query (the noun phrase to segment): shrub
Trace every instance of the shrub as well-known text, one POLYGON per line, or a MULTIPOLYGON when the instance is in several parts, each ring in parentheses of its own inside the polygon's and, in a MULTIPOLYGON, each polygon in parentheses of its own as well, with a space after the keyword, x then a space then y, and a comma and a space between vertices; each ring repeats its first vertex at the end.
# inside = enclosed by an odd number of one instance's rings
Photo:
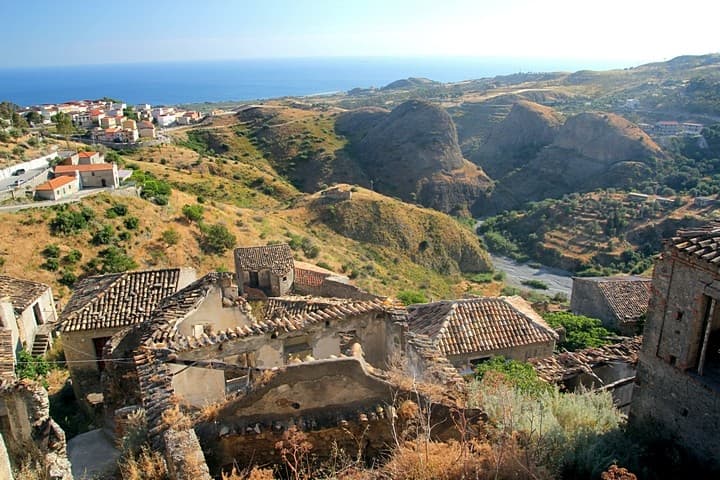
POLYGON ((123 223, 124 223, 125 228, 129 230, 135 230, 138 228, 139 224, 139 218, 134 216, 130 216, 125 219, 123 223))
POLYGON ((204 213, 204 208, 201 204, 189 205, 187 204, 182 207, 182 212, 185 218, 190 222, 199 222, 202 220, 204 213))
POLYGON ((201 249, 207 253, 219 255, 234 247, 236 243, 236 237, 223 224, 217 223, 209 226, 205 225, 201 225, 201 231, 202 235, 200 243, 201 249))
POLYGON ((41 252, 43 256, 49 259, 52 258, 56 259, 59 258, 60 253, 60 249, 58 245, 56 244, 49 244, 41 252))
POLYGON ((82 257, 82 253, 78 250, 76 249, 72 249, 69 253, 62 258, 63 263, 69 265, 73 265, 80 261, 82 257))
POLYGON ((77 233, 86 229, 88 225, 88 221, 94 217, 92 210, 83 211, 71 210, 66 210, 64 209, 57 212, 55 218, 50 223, 50 230, 53 235, 69 235, 77 233))
POLYGON ((540 379, 532 365, 528 363, 518 361, 510 359, 506 359, 502 356, 495 356, 477 366, 475 370, 477 380, 482 380, 488 372, 493 372, 501 375, 515 388, 523 393, 535 395, 548 391, 552 389, 551 385, 540 379))
POLYGON ((117 204, 113 206, 106 210, 106 218, 115 218, 119 216, 124 216, 128 213, 128 209, 127 205, 123 204, 117 204))
POLYGON ((524 285, 534 289, 544 290, 548 290, 548 285, 544 282, 540 280, 532 279, 530 280, 523 280, 521 283, 524 285))
POLYGON ((555 328, 562 326, 566 332, 566 337, 565 341, 558 344, 558 348, 563 348, 570 351, 591 347, 597 347, 609 343, 608 337, 613 333, 604 328, 600 320, 566 312, 551 312, 543 315, 548 324, 555 328))
POLYGON ((49 271, 57 271, 59 267, 59 260, 56 258, 47 258, 45 262, 39 266, 42 268, 49 271))
POLYGON ((115 236, 115 232, 112 226, 105 224, 98 230, 94 233, 91 240, 94 245, 108 245, 114 240, 115 236))
POLYGON ((77 276, 71 271, 67 270, 63 270, 59 279, 58 282, 66 286, 71 287, 72 287, 77 280, 77 276))
POLYGON ((40 357, 33 356, 27 350, 21 350, 17 356, 16 375, 20 378, 24 378, 34 380, 38 380, 50 371, 50 365, 47 361, 40 357))
POLYGON ((137 268, 137 263, 130 257, 126 253, 123 249, 115 246, 111 246, 99 252, 99 256, 88 263, 86 267, 92 274, 94 270, 98 273, 118 273, 137 268))
POLYGON ((180 237, 179 233, 175 230, 171 228, 163 231, 161 235, 162 241, 168 245, 175 245, 179 242, 180 237))
POLYGON ((423 292, 409 290, 405 290, 398 293, 397 297, 404 305, 408 305, 420 303, 427 303, 427 298, 423 292))

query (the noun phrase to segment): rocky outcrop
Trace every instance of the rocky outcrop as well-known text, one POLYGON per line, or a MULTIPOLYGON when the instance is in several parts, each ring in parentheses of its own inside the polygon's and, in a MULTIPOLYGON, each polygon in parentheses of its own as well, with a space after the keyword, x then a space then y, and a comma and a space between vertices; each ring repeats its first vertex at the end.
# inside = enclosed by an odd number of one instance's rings
POLYGON ((516 114, 508 120, 507 129, 513 123, 518 137, 513 140, 509 130, 501 135, 496 133, 494 142, 486 148, 497 155, 494 165, 489 157, 487 169, 497 172, 495 189, 490 199, 481 206, 481 213, 492 213, 518 207, 526 202, 548 198, 559 197, 567 193, 611 187, 620 188, 632 188, 653 175, 657 162, 664 159, 665 155, 659 146, 637 126, 617 115, 605 113, 585 113, 570 117, 561 127, 556 127, 551 109, 533 108, 534 113, 530 113, 527 105, 512 109, 516 114), (528 134, 517 121, 522 118, 528 119, 528 125, 533 124, 532 134, 528 134), (552 137, 552 143, 539 145, 552 137))
POLYGON ((521 166, 536 156, 541 148, 551 144, 555 139, 562 124, 562 118, 552 109, 529 101, 520 101, 515 103, 506 118, 492 129, 487 141, 480 150, 478 158, 483 169, 493 178, 498 178, 521 166))
POLYGON ((438 85, 442 85, 440 82, 434 81, 427 78, 417 77, 411 77, 394 81, 387 85, 381 88, 381 90, 396 90, 413 88, 433 86, 438 85))
POLYGON ((441 108, 427 102, 413 100, 405 102, 390 112, 379 109, 363 109, 342 114, 336 121, 336 130, 349 139, 348 153, 365 173, 368 182, 378 191, 409 201, 419 200, 425 205, 446 212, 469 210, 491 186, 491 182, 483 171, 463 158, 458 142, 456 128, 449 114, 441 108))

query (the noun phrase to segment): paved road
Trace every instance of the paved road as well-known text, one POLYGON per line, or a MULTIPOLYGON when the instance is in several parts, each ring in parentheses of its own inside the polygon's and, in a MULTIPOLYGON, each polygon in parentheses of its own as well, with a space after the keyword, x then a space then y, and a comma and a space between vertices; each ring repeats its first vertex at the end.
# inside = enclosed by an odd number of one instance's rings
POLYGON ((0 213, 6 213, 15 212, 27 209, 36 208, 44 208, 64 204, 75 203, 86 197, 100 193, 104 191, 112 191, 112 188, 108 187, 109 188, 103 188, 85 189, 77 193, 70 197, 59 200, 51 201, 37 201, 21 204, 15 204, 3 206, 0 206, 0 213))

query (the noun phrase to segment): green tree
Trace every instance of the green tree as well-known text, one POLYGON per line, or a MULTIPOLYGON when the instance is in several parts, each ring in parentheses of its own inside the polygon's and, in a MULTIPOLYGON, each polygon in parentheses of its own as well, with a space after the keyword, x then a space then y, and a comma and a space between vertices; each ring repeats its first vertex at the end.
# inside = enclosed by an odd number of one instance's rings
POLYGON ((43 117, 38 112, 34 111, 30 111, 25 117, 28 122, 34 125, 38 125, 42 124, 43 120, 43 117))
POLYGON ((405 305, 408 305, 422 303, 427 303, 427 298, 423 292, 410 290, 404 290, 399 292, 397 296, 400 301, 405 305))
POLYGON ((552 328, 564 327, 566 333, 566 337, 565 341, 558 344, 558 347, 569 351, 573 351, 590 347, 597 347, 609 343, 608 337, 612 336, 612 332, 604 328, 601 320, 579 315, 575 315, 569 312, 550 312, 542 316, 552 328))
POLYGON ((182 212, 185 218, 190 222, 199 222, 202 220, 204 213, 204 207, 198 204, 192 205, 187 204, 182 207, 182 212))
POLYGON ((230 232, 225 225, 218 223, 208 226, 201 223, 201 233, 202 233, 200 245, 203 251, 207 253, 222 255, 226 251, 234 247, 236 243, 236 236, 230 232))
POLYGON ((171 228, 166 230, 162 232, 161 237, 164 243, 168 245, 175 245, 178 243, 180 236, 176 230, 171 228))
POLYGON ((535 396, 552 390, 552 386, 539 378, 533 366, 528 363, 518 361, 506 358, 502 356, 495 356, 478 365, 475 370, 476 378, 480 380, 489 372, 495 372, 500 374, 516 388, 523 393, 535 396))
POLYGON ((64 135, 73 133, 74 129, 70 115, 66 113, 60 112, 51 118, 52 122, 56 124, 56 133, 64 135))

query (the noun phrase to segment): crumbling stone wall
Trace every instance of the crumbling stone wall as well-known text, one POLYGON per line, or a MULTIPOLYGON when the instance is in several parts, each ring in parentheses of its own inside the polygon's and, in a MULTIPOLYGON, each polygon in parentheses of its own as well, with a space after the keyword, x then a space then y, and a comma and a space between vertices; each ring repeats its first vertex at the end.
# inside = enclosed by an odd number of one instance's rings
POLYGON ((4 440, 11 460, 16 466, 30 454, 37 461, 45 467, 45 473, 50 480, 72 480, 71 467, 67 456, 65 434, 49 415, 49 399, 46 390, 41 386, 28 380, 19 380, 0 384, 0 417, 5 417, 0 423, 0 433, 4 440))
POLYGON ((641 422, 648 419, 658 422, 679 438, 680 442, 701 459, 716 468, 720 468, 720 436, 716 435, 720 427, 720 385, 717 372, 712 376, 698 374, 697 369, 707 297, 720 298, 720 293, 714 287, 720 279, 720 273, 709 264, 668 248, 654 268, 652 292, 638 367, 630 414, 630 422, 641 422))

